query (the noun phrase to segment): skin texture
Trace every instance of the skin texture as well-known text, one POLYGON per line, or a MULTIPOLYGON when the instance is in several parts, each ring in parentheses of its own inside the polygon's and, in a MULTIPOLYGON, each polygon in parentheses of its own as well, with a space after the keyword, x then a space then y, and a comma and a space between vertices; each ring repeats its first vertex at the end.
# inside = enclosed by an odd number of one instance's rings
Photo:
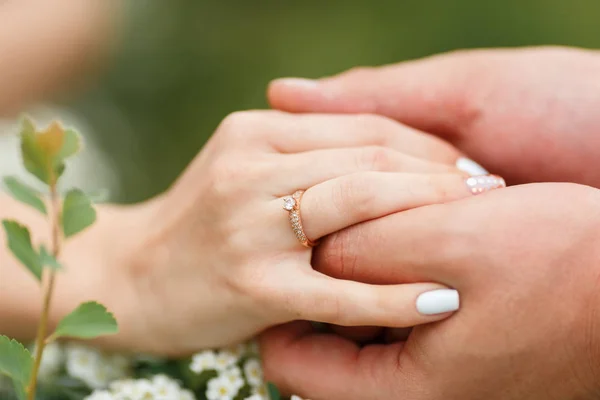
POLYGON ((458 51, 424 59, 375 68, 356 68, 333 77, 325 78, 309 83, 297 80, 281 79, 271 83, 268 94, 272 107, 292 112, 312 112, 371 113, 384 115, 446 139, 491 171, 500 174, 510 183, 557 181, 575 182, 600 187, 600 168, 590 168, 600 157, 600 63, 598 51, 553 47, 516 49, 458 51))
MULTIPOLYGON (((170 355, 188 354, 203 348, 232 344, 248 338, 270 326, 299 319, 305 319, 350 326, 375 325, 406 327, 447 318, 449 313, 430 316, 419 315, 415 305, 418 294, 444 286, 436 283, 418 283, 403 285, 375 285, 333 278, 310 268, 312 250, 302 247, 292 232, 281 198, 301 188, 308 188, 302 199, 302 219, 307 236, 313 241, 352 225, 408 209, 472 196, 464 181, 467 177, 453 166, 460 154, 447 143, 383 117, 364 115, 353 116, 297 115, 274 111, 254 111, 235 113, 225 119, 207 145, 171 189, 147 203, 122 208, 100 207, 100 223, 66 246, 63 260, 68 270, 60 274, 50 323, 54 324, 80 301, 93 299, 106 302, 121 324, 122 333, 98 342, 109 347, 170 355)), ((32 278, 15 261, 5 248, 0 246, 0 331, 23 339, 32 336, 39 311, 39 292, 32 278)), ((46 237, 44 221, 10 200, 2 199, 1 216, 19 219, 31 226, 37 242, 46 237)))
POLYGON ((600 252, 598 248, 600 215, 600 190, 573 184, 533 184, 499 190, 446 204, 425 206, 361 224, 330 236, 315 254, 315 269, 335 277, 380 284, 395 284, 422 281, 437 281, 458 289, 461 295, 461 309, 449 319, 415 328, 406 342, 360 346, 336 334, 315 334, 307 323, 298 322, 271 329, 262 336, 261 346, 266 377, 284 390, 313 400, 404 399, 418 400, 457 399, 596 399, 600 394, 598 373, 600 310, 599 294, 600 252))

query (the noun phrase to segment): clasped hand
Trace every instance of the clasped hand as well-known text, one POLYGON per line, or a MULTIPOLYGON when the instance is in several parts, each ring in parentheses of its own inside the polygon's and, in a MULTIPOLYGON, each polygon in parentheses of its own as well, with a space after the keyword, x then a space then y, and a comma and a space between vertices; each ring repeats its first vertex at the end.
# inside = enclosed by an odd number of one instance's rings
MULTIPOLYGON (((437 400, 446 399, 555 400, 600 398, 600 340, 598 336, 600 320, 600 190, 573 183, 541 183, 512 187, 444 204, 430 205, 360 224, 329 236, 312 260, 316 269, 331 276, 375 284, 397 284, 432 280, 457 289, 461 296, 461 309, 449 319, 416 327, 404 342, 361 346, 340 336, 314 333, 308 323, 298 322, 269 330, 261 339, 267 377, 285 389, 315 400, 384 399, 437 400)), ((600 59, 597 52, 562 48, 464 51, 378 68, 364 68, 316 81, 289 79, 273 82, 268 93, 273 107, 294 112, 378 113, 439 135, 482 162, 484 166, 507 177, 509 182, 566 181, 600 186, 598 138, 600 98, 597 82, 600 75, 600 59)), ((342 330, 348 338, 381 333, 380 328, 357 331, 342 330)))
POLYGON ((352 326, 369 325, 408 327, 445 318, 459 306, 458 293, 451 288, 429 280, 393 285, 380 285, 335 278, 314 270, 310 264, 312 252, 300 244, 293 232, 282 199, 300 189, 306 189, 301 201, 301 217, 306 236, 314 241, 350 226, 412 208, 469 197, 479 188, 479 181, 456 168, 460 153, 443 141, 383 117, 371 116, 295 115, 277 111, 247 111, 233 114, 226 118, 204 149, 170 190, 145 209, 147 223, 138 244, 132 251, 122 275, 132 292, 131 303, 137 311, 134 323, 151 333, 134 344, 158 353, 171 355, 188 354, 202 348, 231 344, 251 337, 270 326, 300 319, 352 326))

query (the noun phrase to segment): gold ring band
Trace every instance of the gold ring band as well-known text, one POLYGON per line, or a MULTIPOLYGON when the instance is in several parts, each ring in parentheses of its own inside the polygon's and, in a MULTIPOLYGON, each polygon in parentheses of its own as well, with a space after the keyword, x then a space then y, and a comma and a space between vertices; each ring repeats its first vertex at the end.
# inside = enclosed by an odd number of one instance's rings
POLYGON ((293 232, 300 243, 304 246, 310 248, 315 246, 319 243, 309 239, 304 232, 301 215, 300 206, 302 197, 304 193, 304 190, 297 190, 292 196, 288 196, 283 199, 284 204, 283 209, 289 212, 289 218, 293 232))

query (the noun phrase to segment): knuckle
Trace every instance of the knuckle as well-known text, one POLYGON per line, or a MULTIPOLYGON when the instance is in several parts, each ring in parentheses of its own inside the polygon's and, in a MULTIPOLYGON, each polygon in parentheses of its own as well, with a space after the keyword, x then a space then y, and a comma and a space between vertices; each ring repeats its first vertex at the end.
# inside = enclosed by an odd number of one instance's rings
POLYGON ((222 121, 219 127, 219 130, 227 133, 238 130, 241 127, 245 127, 249 125, 252 118, 251 112, 247 111, 237 111, 227 115, 222 121))
POLYGON ((264 122, 264 112, 258 111, 238 111, 230 114, 224 118, 217 130, 220 135, 224 136, 230 140, 246 139, 249 137, 253 137, 262 131, 260 128, 264 122))
POLYGON ((376 69, 375 67, 367 66, 355 66, 340 74, 339 77, 344 79, 349 78, 356 80, 361 80, 368 77, 372 76, 376 69))
POLYGON ((387 117, 381 115, 365 113, 366 114, 359 114, 352 116, 352 122, 354 126, 361 130, 368 131, 373 142, 379 145, 384 146, 390 142, 392 136, 398 128, 399 124, 395 121, 387 117))
POLYGON ((367 217, 370 213, 374 204, 375 198, 371 189, 373 181, 373 174, 366 172, 349 175, 340 181, 339 184, 334 186, 332 192, 332 203, 338 212, 342 215, 351 216, 359 219, 367 217))
POLYGON ((371 146, 364 149, 358 161, 359 167, 360 169, 368 171, 389 171, 394 169, 394 160, 395 156, 394 151, 382 146, 371 146))

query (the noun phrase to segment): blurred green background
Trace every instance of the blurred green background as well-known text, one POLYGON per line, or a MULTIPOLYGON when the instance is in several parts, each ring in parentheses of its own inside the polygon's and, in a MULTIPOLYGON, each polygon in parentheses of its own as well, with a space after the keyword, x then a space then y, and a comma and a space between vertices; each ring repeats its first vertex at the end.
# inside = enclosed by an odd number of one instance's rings
POLYGON ((107 73, 92 87, 71 102, 69 107, 88 122, 98 134, 97 140, 119 174, 121 188, 113 199, 123 202, 139 201, 166 189, 197 153, 223 117, 232 111, 267 107, 264 95, 266 85, 273 78, 284 76, 320 77, 360 65, 380 65, 461 48, 556 44, 600 48, 600 0, 515 0, 493 1, 475 0, 319 1, 231 0, 221 1, 185 0, 151 1, 131 0, 124 40, 107 73))

